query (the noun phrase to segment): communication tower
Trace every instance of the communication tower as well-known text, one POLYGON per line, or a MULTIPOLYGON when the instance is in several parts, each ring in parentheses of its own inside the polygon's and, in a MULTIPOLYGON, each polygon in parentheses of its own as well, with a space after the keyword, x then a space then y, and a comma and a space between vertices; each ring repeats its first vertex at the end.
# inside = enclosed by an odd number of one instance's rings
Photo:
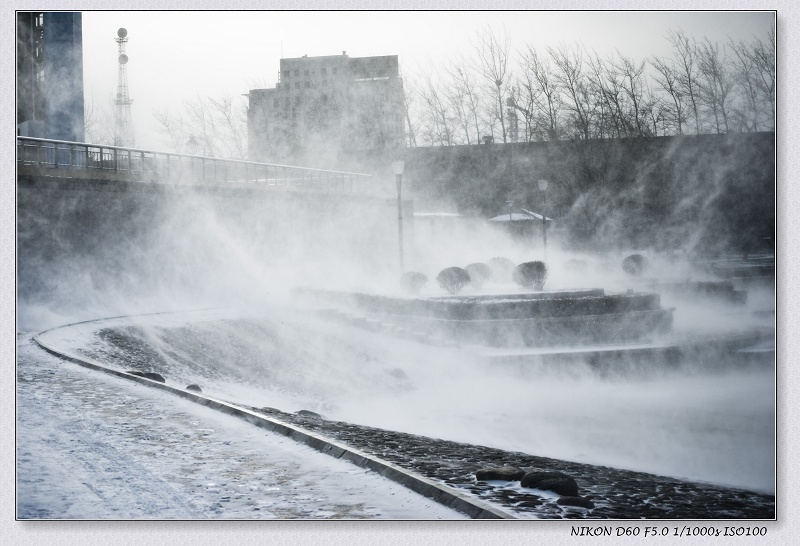
POLYGON ((125 52, 125 46, 128 41, 126 28, 120 28, 117 33, 116 41, 118 45, 118 84, 117 93, 114 102, 116 106, 115 113, 115 123, 114 146, 125 146, 129 147, 134 146, 134 140, 132 128, 131 107, 132 101, 129 96, 126 66, 129 58, 125 52))

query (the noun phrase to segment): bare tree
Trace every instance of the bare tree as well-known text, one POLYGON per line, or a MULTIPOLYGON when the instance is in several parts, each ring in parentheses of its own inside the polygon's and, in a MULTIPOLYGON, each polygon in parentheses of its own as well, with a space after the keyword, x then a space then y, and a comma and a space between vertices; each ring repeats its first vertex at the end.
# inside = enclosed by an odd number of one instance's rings
POLYGON ((775 125, 775 79, 774 28, 771 28, 768 37, 772 45, 766 44, 759 40, 752 43, 748 43, 742 40, 737 43, 731 41, 729 45, 735 56, 734 78, 743 96, 744 104, 740 117, 746 120, 745 130, 758 131, 763 117, 763 123, 766 127, 774 129, 775 125))
POLYGON ((558 89, 550 69, 530 45, 522 56, 524 71, 524 81, 523 86, 527 96, 527 102, 530 106, 532 127, 528 130, 532 138, 540 140, 555 140, 559 139, 560 124, 559 117, 562 106, 558 89), (538 138, 533 136, 538 134, 538 138))
POLYGON ((690 111, 694 120, 695 132, 698 135, 701 131, 701 125, 700 121, 698 100, 697 65, 697 47, 695 41, 691 40, 681 31, 669 31, 667 37, 668 41, 672 44, 677 56, 676 61, 677 71, 676 69, 677 82, 681 88, 681 92, 688 102, 690 111))
POLYGON ((566 97, 565 107, 571 114, 571 120, 577 138, 586 140, 590 138, 591 117, 593 108, 593 103, 583 71, 583 57, 580 49, 576 47, 570 50, 564 45, 556 49, 548 48, 548 53, 556 68, 554 72, 554 78, 566 97))
POLYGON ((173 150, 177 152, 186 151, 186 143, 192 136, 198 142, 200 154, 215 157, 224 157, 242 159, 246 157, 247 118, 246 107, 242 101, 229 97, 222 97, 217 99, 211 98, 186 101, 181 111, 173 112, 163 109, 153 109, 153 116, 157 125, 157 131, 167 137, 173 150))
POLYGON ((466 144, 479 143, 481 136, 480 116, 481 102, 478 86, 473 73, 465 60, 461 59, 457 61, 451 61, 450 66, 446 69, 451 81, 452 91, 449 95, 449 101, 455 112, 460 126, 465 136, 466 144))
POLYGON ((427 130, 424 135, 427 141, 432 145, 441 145, 448 146, 453 145, 453 119, 450 110, 450 106, 440 87, 439 83, 432 77, 428 76, 420 95, 424 108, 424 115, 427 122, 427 130))
POLYGON ((670 102, 669 106, 662 104, 663 119, 667 128, 671 127, 676 134, 683 134, 683 125, 685 121, 686 112, 685 114, 684 94, 680 85, 678 73, 675 67, 660 59, 655 58, 650 61, 651 66, 655 69, 658 74, 654 76, 654 80, 669 97, 670 102))
POLYGON ((627 119, 628 124, 634 128, 636 136, 648 136, 649 128, 644 119, 644 113, 648 105, 648 100, 645 95, 646 87, 643 77, 645 65, 644 61, 637 63, 628 57, 624 57, 618 51, 616 61, 613 65, 616 71, 621 77, 621 88, 626 96, 629 107, 627 119))
POLYGON ((730 132, 730 119, 731 95, 734 85, 730 72, 729 63, 724 51, 718 44, 713 44, 706 38, 700 45, 698 49, 698 65, 701 77, 699 81, 702 99, 705 106, 713 118, 716 133, 730 132))
POLYGON ((218 125, 222 128, 223 132, 227 138, 224 140, 227 152, 227 157, 242 159, 246 158, 247 148, 247 131, 246 127, 247 120, 246 105, 238 96, 235 100, 232 96, 225 96, 218 99, 209 98, 211 112, 219 121, 218 125))
POLYGON ((401 74, 404 86, 403 105, 403 111, 406 127, 406 142, 409 147, 417 147, 417 135, 420 129, 420 122, 415 113, 414 102, 418 95, 418 87, 416 82, 404 70, 401 74))
POLYGON ((477 60, 476 67, 479 73, 488 81, 494 101, 494 108, 493 117, 499 121, 503 143, 507 142, 506 121, 504 115, 506 89, 510 47, 508 34, 504 31, 501 35, 495 35, 488 27, 478 33, 478 41, 476 47, 477 60))

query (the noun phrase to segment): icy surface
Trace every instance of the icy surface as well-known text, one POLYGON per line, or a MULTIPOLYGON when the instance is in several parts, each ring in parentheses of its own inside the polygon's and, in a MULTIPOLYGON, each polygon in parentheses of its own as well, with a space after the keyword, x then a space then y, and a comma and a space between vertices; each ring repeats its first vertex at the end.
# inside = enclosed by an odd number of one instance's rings
POLYGON ((291 413, 305 408, 336 420, 573 461, 614 467, 767 492, 774 492, 774 368, 741 369, 708 368, 665 370, 646 376, 599 377, 580 364, 560 370, 491 365, 475 360, 468 350, 431 347, 395 339, 279 309, 247 316, 238 310, 156 315, 89 323, 43 335, 59 337, 59 343, 117 368, 162 372, 175 387, 197 382, 208 395, 257 407, 273 407, 291 413))
MULTIPOLYGON (((23 519, 295 519, 461 519, 465 517, 375 474, 244 422, 161 391, 61 361, 33 345, 30 335, 17 336, 17 517, 23 519)), ((78 334, 71 342, 79 346, 82 337, 78 334)))

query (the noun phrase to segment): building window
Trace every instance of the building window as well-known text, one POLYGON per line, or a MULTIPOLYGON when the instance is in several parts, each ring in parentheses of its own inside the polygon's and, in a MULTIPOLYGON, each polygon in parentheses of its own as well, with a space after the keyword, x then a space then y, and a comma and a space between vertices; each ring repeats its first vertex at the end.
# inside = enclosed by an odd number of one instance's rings
POLYGON ((283 76, 288 79, 289 77, 290 79, 291 71, 287 70, 286 70, 284 71, 283 72, 283 76))
POLYGON ((300 89, 300 82, 295 82, 295 87, 296 89, 300 89))
POLYGON ((306 88, 310 88, 310 82, 308 81, 306 81, 304 87, 306 88))
POLYGON ((273 108, 276 109, 277 109, 279 105, 279 101, 278 99, 274 99, 273 104, 273 108))
POLYGON ((322 86, 323 86, 327 87, 328 83, 327 79, 322 81, 322 86))
POLYGON ((332 74, 337 74, 337 69, 338 68, 334 67, 332 69, 332 74))
POLYGON ((300 71, 298 70, 294 70, 294 76, 297 77, 300 75, 300 71))
POLYGON ((321 100, 323 103, 327 103, 328 99, 328 95, 324 93, 321 96, 321 100))
POLYGON ((304 69, 304 74, 305 76, 309 76, 309 71, 307 68, 305 71, 304 69))
POLYGON ((321 74, 324 76, 328 75, 327 74, 327 70, 324 66, 322 69, 321 67, 321 74))
POLYGON ((291 106, 291 101, 290 97, 287 96, 285 99, 285 107, 287 108, 291 106))

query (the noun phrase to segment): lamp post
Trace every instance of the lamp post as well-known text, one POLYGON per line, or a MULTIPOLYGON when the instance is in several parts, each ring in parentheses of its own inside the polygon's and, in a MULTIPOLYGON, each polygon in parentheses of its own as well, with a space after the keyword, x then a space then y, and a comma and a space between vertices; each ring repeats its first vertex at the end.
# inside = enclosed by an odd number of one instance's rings
POLYGON ((544 255, 546 260, 547 250, 546 223, 546 192, 548 184, 548 180, 540 179, 538 182, 538 187, 542 192, 543 200, 542 213, 543 231, 543 235, 544 255))
POLYGON ((392 169, 395 175, 397 191, 398 223, 399 251, 399 260, 401 272, 404 271, 403 242, 402 211, 401 193, 402 179, 404 168, 404 161, 394 161, 392 164, 392 169))

